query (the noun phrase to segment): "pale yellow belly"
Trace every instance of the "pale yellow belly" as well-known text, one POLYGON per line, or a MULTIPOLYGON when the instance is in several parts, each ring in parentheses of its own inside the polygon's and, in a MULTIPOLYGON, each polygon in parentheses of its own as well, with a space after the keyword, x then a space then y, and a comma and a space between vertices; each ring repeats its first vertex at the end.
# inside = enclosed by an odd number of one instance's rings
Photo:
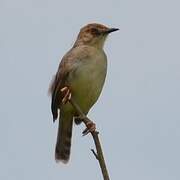
POLYGON ((78 67, 74 74, 74 75, 70 81, 69 84, 72 92, 72 96, 74 99, 78 104, 80 106, 84 113, 87 113, 97 100, 102 90, 104 83, 106 75, 107 67, 106 59, 103 60, 100 60, 100 62, 92 61, 88 62, 90 63, 81 64, 79 68, 78 67))

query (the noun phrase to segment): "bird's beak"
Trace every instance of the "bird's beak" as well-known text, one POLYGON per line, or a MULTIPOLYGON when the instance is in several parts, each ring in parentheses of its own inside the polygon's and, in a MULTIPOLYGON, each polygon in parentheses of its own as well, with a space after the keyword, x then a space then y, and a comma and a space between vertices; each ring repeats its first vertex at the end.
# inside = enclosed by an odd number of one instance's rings
POLYGON ((120 30, 117 28, 110 28, 103 33, 107 34, 112 33, 112 32, 120 30))

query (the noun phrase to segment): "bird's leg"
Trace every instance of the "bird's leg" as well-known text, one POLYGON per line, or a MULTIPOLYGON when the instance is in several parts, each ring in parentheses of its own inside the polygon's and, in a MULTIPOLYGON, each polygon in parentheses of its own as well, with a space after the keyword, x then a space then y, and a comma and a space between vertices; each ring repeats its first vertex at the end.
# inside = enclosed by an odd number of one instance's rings
POLYGON ((62 88, 61 91, 63 94, 63 96, 62 103, 65 104, 71 99, 71 94, 70 89, 66 86, 62 88))
POLYGON ((96 128, 96 124, 92 121, 88 119, 87 118, 85 123, 86 125, 86 129, 82 132, 83 136, 87 135, 89 133, 95 132, 96 128))
POLYGON ((95 132, 96 130, 96 124, 88 118, 86 116, 79 107, 76 103, 76 101, 75 103, 72 97, 71 99, 71 93, 70 95, 66 95, 70 93, 70 90, 66 87, 65 87, 60 90, 62 91, 67 90, 67 92, 63 99, 66 98, 67 100, 68 101, 73 105, 78 112, 79 114, 79 116, 75 116, 75 121, 77 125, 80 122, 76 121, 76 117, 79 120, 84 122, 86 126, 86 129, 82 132, 83 136, 87 135, 89 133, 95 132), (70 98, 67 99, 66 96, 70 98))

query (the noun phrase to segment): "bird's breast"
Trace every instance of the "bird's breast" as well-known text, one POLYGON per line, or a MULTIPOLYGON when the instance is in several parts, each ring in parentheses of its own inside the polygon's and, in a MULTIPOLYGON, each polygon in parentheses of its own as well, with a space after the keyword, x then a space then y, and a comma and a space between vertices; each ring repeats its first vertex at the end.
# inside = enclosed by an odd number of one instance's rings
POLYGON ((103 85, 105 80, 107 68, 107 60, 105 55, 103 52, 92 56, 91 56, 78 62, 75 66, 77 66, 75 71, 73 73, 70 82, 70 86, 72 91, 72 95, 84 111, 88 111, 91 107, 97 100, 102 90, 103 85))

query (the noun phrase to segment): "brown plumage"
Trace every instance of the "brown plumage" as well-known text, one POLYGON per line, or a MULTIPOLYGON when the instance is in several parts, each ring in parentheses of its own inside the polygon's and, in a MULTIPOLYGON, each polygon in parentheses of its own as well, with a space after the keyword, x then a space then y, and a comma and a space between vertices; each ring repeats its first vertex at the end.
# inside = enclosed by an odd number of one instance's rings
MULTIPOLYGON (((78 104, 86 115, 97 100, 101 92, 104 82, 106 75, 107 65, 107 61, 106 56, 103 50, 103 46, 106 38, 109 33, 119 29, 109 28, 100 24, 89 24, 81 29, 76 41, 74 45, 70 50, 63 58, 59 66, 58 70, 52 83, 50 87, 50 91, 52 96, 51 108, 53 116, 53 122, 58 118, 58 110, 60 110, 59 121, 59 126, 55 151, 55 157, 57 161, 59 160, 65 163, 69 160, 71 146, 71 142, 73 122, 73 118, 78 115, 69 102, 63 105, 62 100, 64 95, 61 91, 65 86, 69 88, 71 92, 73 98, 78 104)), ((77 118, 75 123, 79 124, 81 121, 77 118)))

